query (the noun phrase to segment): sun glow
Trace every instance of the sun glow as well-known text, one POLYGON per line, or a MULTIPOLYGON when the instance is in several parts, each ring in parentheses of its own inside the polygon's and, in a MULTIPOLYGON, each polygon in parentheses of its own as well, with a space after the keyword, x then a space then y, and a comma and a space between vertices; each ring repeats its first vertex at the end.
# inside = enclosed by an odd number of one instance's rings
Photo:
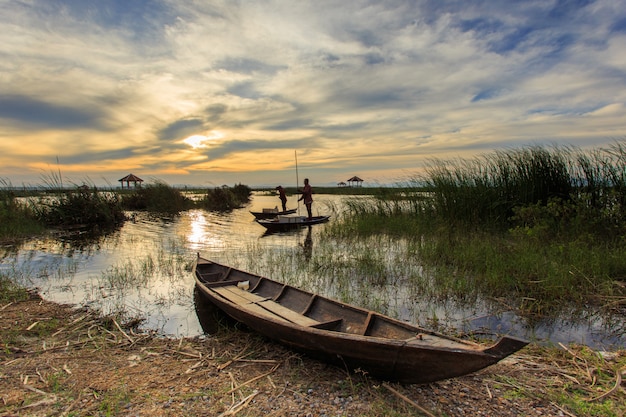
POLYGON ((214 140, 220 139, 224 137, 224 133, 217 131, 213 131, 208 135, 194 135, 190 136, 182 141, 184 143, 192 147, 193 149, 204 148, 208 147, 207 142, 214 140))

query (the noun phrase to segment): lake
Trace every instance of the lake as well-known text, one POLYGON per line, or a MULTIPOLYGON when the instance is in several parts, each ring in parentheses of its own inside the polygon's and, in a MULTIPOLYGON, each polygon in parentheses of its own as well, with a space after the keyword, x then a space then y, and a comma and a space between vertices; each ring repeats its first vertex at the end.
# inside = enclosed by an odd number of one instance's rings
MULTIPOLYGON (((410 243, 402 239, 379 237, 357 240, 334 240, 324 235, 324 229, 340 215, 347 198, 360 198, 335 195, 315 195, 314 214, 331 214, 331 222, 289 232, 267 235, 263 227, 256 223, 251 212, 280 205, 278 197, 255 193, 249 206, 226 213, 215 213, 202 210, 192 210, 173 217, 159 217, 144 213, 128 213, 130 218, 120 229, 105 236, 92 238, 62 237, 40 238, 26 241, 17 246, 0 247, 1 271, 16 277, 26 286, 38 288, 44 298, 52 301, 96 308, 104 313, 123 312, 128 318, 137 317, 144 319, 142 327, 170 337, 195 336, 203 333, 194 304, 194 282, 190 269, 197 253, 215 261, 263 275, 315 292, 387 314, 426 327, 444 330, 490 334, 509 334, 543 343, 582 343, 597 349, 624 348, 626 339, 624 318, 576 308, 566 309, 557 317, 530 320, 518 316, 506 301, 498 299, 441 299, 414 256, 410 243)), ((289 196, 288 208, 296 208, 296 197, 289 196)), ((300 213, 307 211, 300 205, 300 213)))

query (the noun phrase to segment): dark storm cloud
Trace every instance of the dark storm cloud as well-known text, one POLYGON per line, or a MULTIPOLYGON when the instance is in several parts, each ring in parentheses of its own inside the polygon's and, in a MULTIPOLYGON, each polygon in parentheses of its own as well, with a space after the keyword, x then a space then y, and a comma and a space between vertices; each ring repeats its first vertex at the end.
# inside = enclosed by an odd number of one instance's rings
POLYGON ((264 96, 258 91, 254 82, 248 81, 250 82, 246 82, 238 83, 227 89, 227 92, 233 95, 244 98, 249 99, 258 99, 264 96))
POLYGON ((25 96, 17 95, 0 95, 0 118, 7 119, 22 124, 26 129, 33 128, 70 129, 85 128, 102 129, 101 118, 105 115, 97 109, 91 109, 83 107, 73 107, 55 104, 25 96))
POLYGON ((500 90, 496 88, 488 88, 481 91, 473 97, 471 101, 474 102, 482 101, 483 100, 487 100, 496 97, 500 94, 500 90))
POLYGON ((198 134, 203 131, 203 122, 199 119, 185 119, 173 122, 158 132, 157 135, 160 140, 174 140, 183 139, 194 134, 198 134))
POLYGON ((292 119, 288 119, 283 121, 279 123, 268 125, 266 128, 270 130, 281 131, 288 131, 294 129, 306 129, 311 127, 315 122, 311 119, 300 119, 294 118, 292 119))
MULTIPOLYGON (((247 140, 234 140, 212 145, 206 152, 207 156, 211 159, 218 159, 233 153, 247 151, 259 151, 285 149, 295 149, 302 148, 302 139, 274 141, 254 139, 249 139, 247 140)), ((307 147, 314 147, 318 146, 316 139, 309 139, 307 142, 307 147)))
POLYGON ((109 151, 91 151, 87 153, 83 153, 76 155, 64 155, 60 161, 64 164, 83 164, 94 163, 124 159, 135 156, 139 154, 143 154, 143 149, 132 147, 128 147, 109 151))
POLYGON ((228 106, 221 104, 213 104, 206 107, 204 114, 205 119, 210 122, 215 122, 219 121, 222 117, 228 110, 228 106))

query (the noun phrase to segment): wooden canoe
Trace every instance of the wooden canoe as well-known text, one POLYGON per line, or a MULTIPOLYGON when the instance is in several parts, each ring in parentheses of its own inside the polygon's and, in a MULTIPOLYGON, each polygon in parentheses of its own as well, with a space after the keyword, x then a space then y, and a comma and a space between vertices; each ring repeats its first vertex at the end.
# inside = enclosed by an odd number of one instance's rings
POLYGON ((193 268, 197 288, 201 294, 228 315, 264 336, 315 356, 354 369, 360 369, 379 379, 407 383, 425 383, 472 373, 495 363, 525 346, 529 342, 506 335, 490 347, 440 334, 370 311, 327 298, 263 277, 213 262, 199 256, 193 268))
POLYGON ((260 212, 256 211, 250 211, 251 214, 257 219, 271 219, 276 217, 280 215, 284 215, 295 214, 297 210, 298 209, 291 209, 284 211, 278 211, 278 209, 262 209, 264 210, 260 212))
POLYGON ((288 215, 284 216, 278 216, 272 219, 257 219, 257 222, 263 226, 269 231, 282 231, 289 230, 300 227, 309 226, 317 224, 324 223, 329 221, 330 216, 315 216, 311 218, 307 218, 306 216, 299 216, 288 215))

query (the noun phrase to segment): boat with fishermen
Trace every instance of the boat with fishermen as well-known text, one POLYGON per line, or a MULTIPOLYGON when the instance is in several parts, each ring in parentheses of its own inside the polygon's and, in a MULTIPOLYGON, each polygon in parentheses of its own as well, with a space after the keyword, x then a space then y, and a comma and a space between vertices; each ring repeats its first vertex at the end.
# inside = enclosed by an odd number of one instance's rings
POLYGON ((274 208, 263 208, 262 211, 249 211, 257 219, 272 219, 278 217, 276 216, 295 214, 298 209, 290 209, 282 211, 276 207, 274 208))
POLYGON ((284 231, 300 227, 308 226, 328 222, 331 217, 326 215, 322 216, 314 216, 310 218, 306 216, 294 215, 279 215, 274 218, 268 219, 257 219, 257 222, 266 228, 269 232, 284 231))
POLYGON ((208 300, 229 316, 265 336, 299 350, 352 369, 360 369, 379 379, 407 383, 425 383, 469 374, 494 364, 525 346, 528 341, 505 335, 489 346, 445 335, 392 318, 376 312, 344 303, 267 278, 205 259, 199 253, 193 268, 197 290, 208 300))

